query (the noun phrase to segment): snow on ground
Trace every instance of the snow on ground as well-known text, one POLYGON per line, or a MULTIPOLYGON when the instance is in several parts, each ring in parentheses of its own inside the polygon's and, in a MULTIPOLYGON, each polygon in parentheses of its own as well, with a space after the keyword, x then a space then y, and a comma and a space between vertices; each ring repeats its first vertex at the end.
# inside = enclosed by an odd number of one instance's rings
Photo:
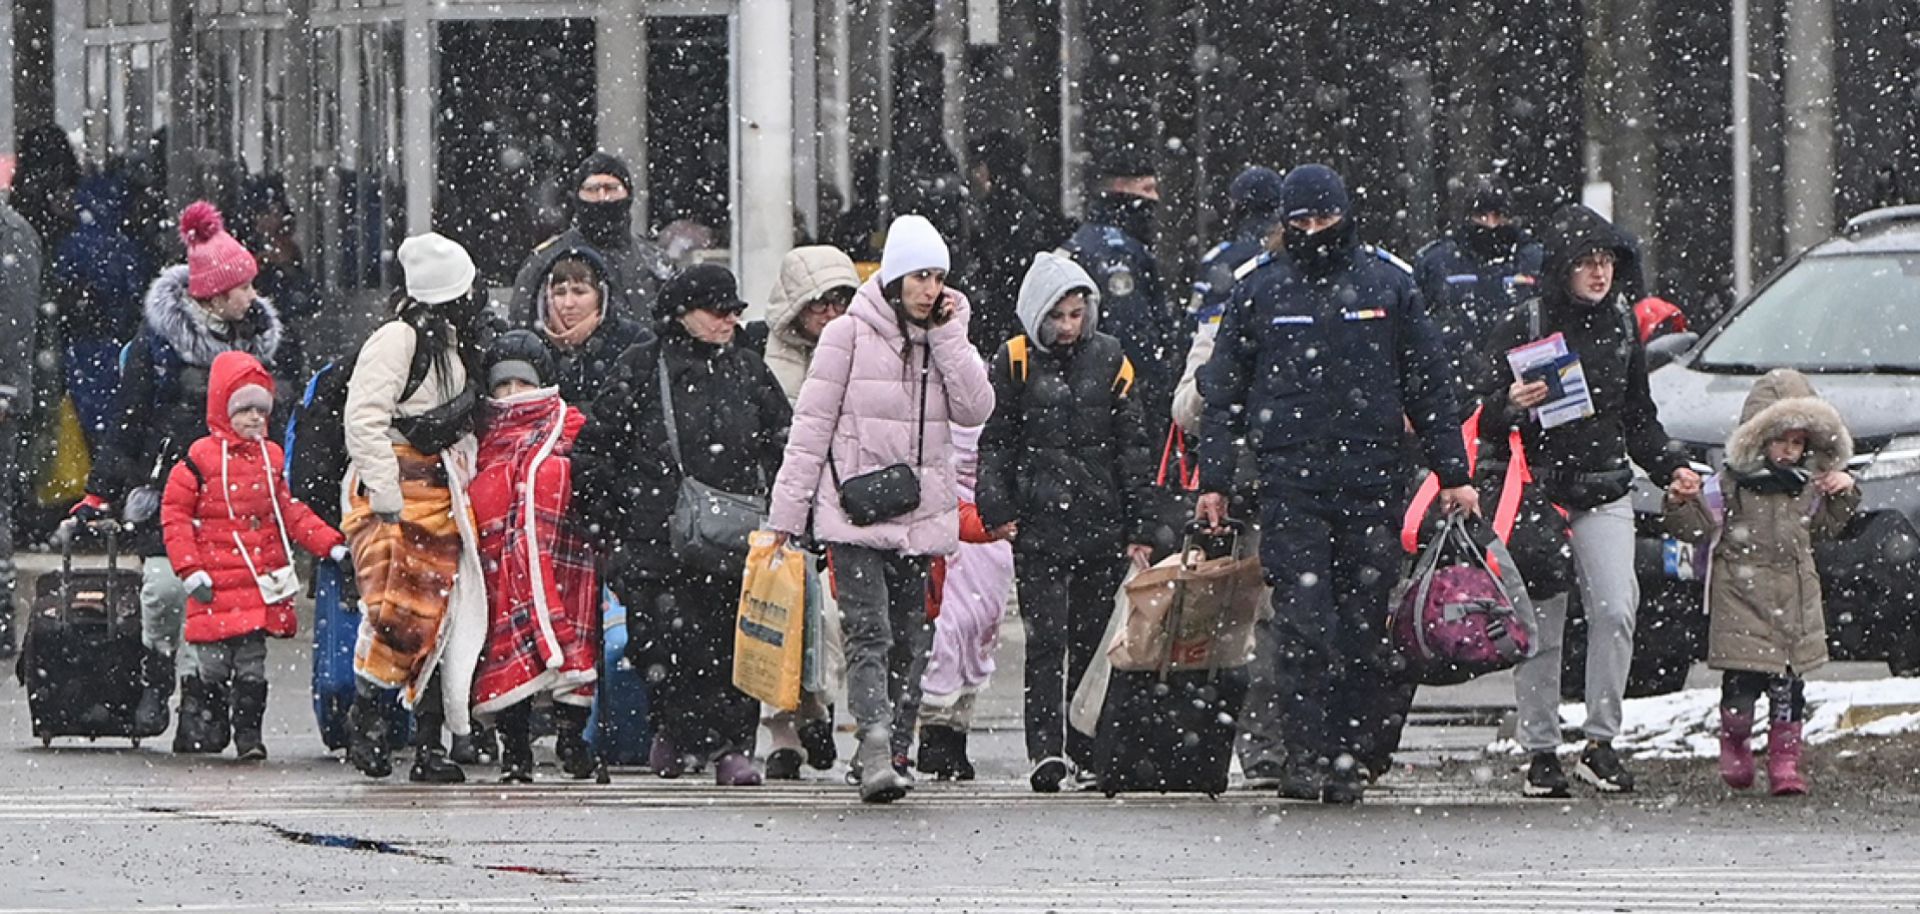
MULTIPOLYGON (((1809 682, 1806 686, 1807 718, 1805 737, 1812 743, 1824 743, 1848 734, 1881 736, 1920 731, 1920 679, 1887 678, 1878 680, 1809 682), (1899 712, 1849 728, 1842 728, 1848 709, 1888 706, 1906 706, 1899 712)), ((1621 733, 1613 742, 1616 748, 1636 758, 1697 758, 1718 756, 1717 740, 1719 688, 1685 690, 1667 695, 1626 700, 1621 733)), ((1561 706, 1562 729, 1576 730, 1585 718, 1585 704, 1569 703, 1561 706)), ((1489 752, 1510 753, 1519 751, 1513 740, 1502 740, 1489 747, 1489 752)), ((1761 699, 1756 733, 1766 732, 1766 701, 1761 699)), ((1577 752, 1578 744, 1569 744, 1565 750, 1577 752)))

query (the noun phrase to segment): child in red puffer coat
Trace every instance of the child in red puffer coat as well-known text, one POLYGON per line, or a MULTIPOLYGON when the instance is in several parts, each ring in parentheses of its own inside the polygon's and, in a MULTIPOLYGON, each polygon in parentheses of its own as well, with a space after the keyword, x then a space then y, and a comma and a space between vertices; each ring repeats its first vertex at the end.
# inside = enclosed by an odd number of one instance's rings
POLYGON ((225 729, 230 718, 236 752, 242 760, 266 759, 262 728, 267 695, 266 637, 291 638, 298 629, 293 600, 301 588, 293 569, 292 541, 314 554, 345 560, 344 537, 287 492, 281 446, 267 440, 268 418, 273 405, 273 379, 253 355, 235 351, 219 354, 210 368, 207 410, 208 436, 195 441, 167 478, 161 513, 164 540, 172 568, 190 593, 185 619, 185 641, 197 645, 203 706, 213 729, 225 729))

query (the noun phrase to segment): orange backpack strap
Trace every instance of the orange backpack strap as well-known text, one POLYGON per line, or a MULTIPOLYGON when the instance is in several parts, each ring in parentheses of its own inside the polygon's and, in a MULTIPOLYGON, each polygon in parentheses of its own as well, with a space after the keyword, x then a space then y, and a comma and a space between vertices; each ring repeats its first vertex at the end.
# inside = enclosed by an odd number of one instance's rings
POLYGON ((1520 431, 1516 429, 1510 432, 1509 444, 1510 450, 1509 460, 1494 518, 1494 530, 1502 543, 1509 542, 1516 522, 1525 486, 1533 481, 1520 431))
POLYGON ((1135 371, 1129 359, 1123 355, 1122 362, 1113 383, 1114 390, 1118 396, 1124 397, 1129 395, 1135 380, 1135 371))
POLYGON ((1006 349, 1009 356, 1010 374, 1014 381, 1025 384, 1028 374, 1028 343, 1026 335, 1020 335, 1007 340, 1006 349))

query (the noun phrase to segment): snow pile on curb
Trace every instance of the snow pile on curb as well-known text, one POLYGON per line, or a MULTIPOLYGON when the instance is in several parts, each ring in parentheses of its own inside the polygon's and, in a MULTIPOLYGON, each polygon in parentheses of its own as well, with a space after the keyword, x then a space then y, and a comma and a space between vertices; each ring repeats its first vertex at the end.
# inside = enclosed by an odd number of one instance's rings
MULTIPOLYGON (((1615 748, 1633 757, 1676 759, 1717 757, 1717 743, 1719 688, 1688 690, 1661 696, 1625 700, 1621 733, 1614 741, 1615 748)), ((1807 720, 1804 733, 1809 743, 1825 743, 1849 734, 1881 736, 1920 731, 1920 711, 1891 714, 1851 728, 1842 728, 1843 717, 1854 707, 1905 705, 1920 707, 1920 679, 1888 678, 1878 680, 1809 682, 1806 686, 1807 720)), ((1563 704, 1560 712, 1563 729, 1576 730, 1587 716, 1584 703, 1563 704)), ((1757 734, 1766 732, 1767 703, 1763 698, 1758 708, 1757 734)), ((1488 747, 1490 752, 1516 752, 1519 747, 1508 739, 1488 747)))

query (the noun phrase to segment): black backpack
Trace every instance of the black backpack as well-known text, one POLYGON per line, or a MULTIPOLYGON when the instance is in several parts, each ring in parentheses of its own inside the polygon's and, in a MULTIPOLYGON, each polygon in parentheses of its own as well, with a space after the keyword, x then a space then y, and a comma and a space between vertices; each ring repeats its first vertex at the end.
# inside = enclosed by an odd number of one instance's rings
MULTIPOLYGON (((336 529, 340 523, 340 488, 350 462, 344 442, 344 413, 355 360, 327 362, 310 379, 287 424, 284 441, 287 481, 291 496, 305 503, 336 529)), ((432 352, 416 346, 399 401, 410 399, 423 385, 431 369, 432 352)))

